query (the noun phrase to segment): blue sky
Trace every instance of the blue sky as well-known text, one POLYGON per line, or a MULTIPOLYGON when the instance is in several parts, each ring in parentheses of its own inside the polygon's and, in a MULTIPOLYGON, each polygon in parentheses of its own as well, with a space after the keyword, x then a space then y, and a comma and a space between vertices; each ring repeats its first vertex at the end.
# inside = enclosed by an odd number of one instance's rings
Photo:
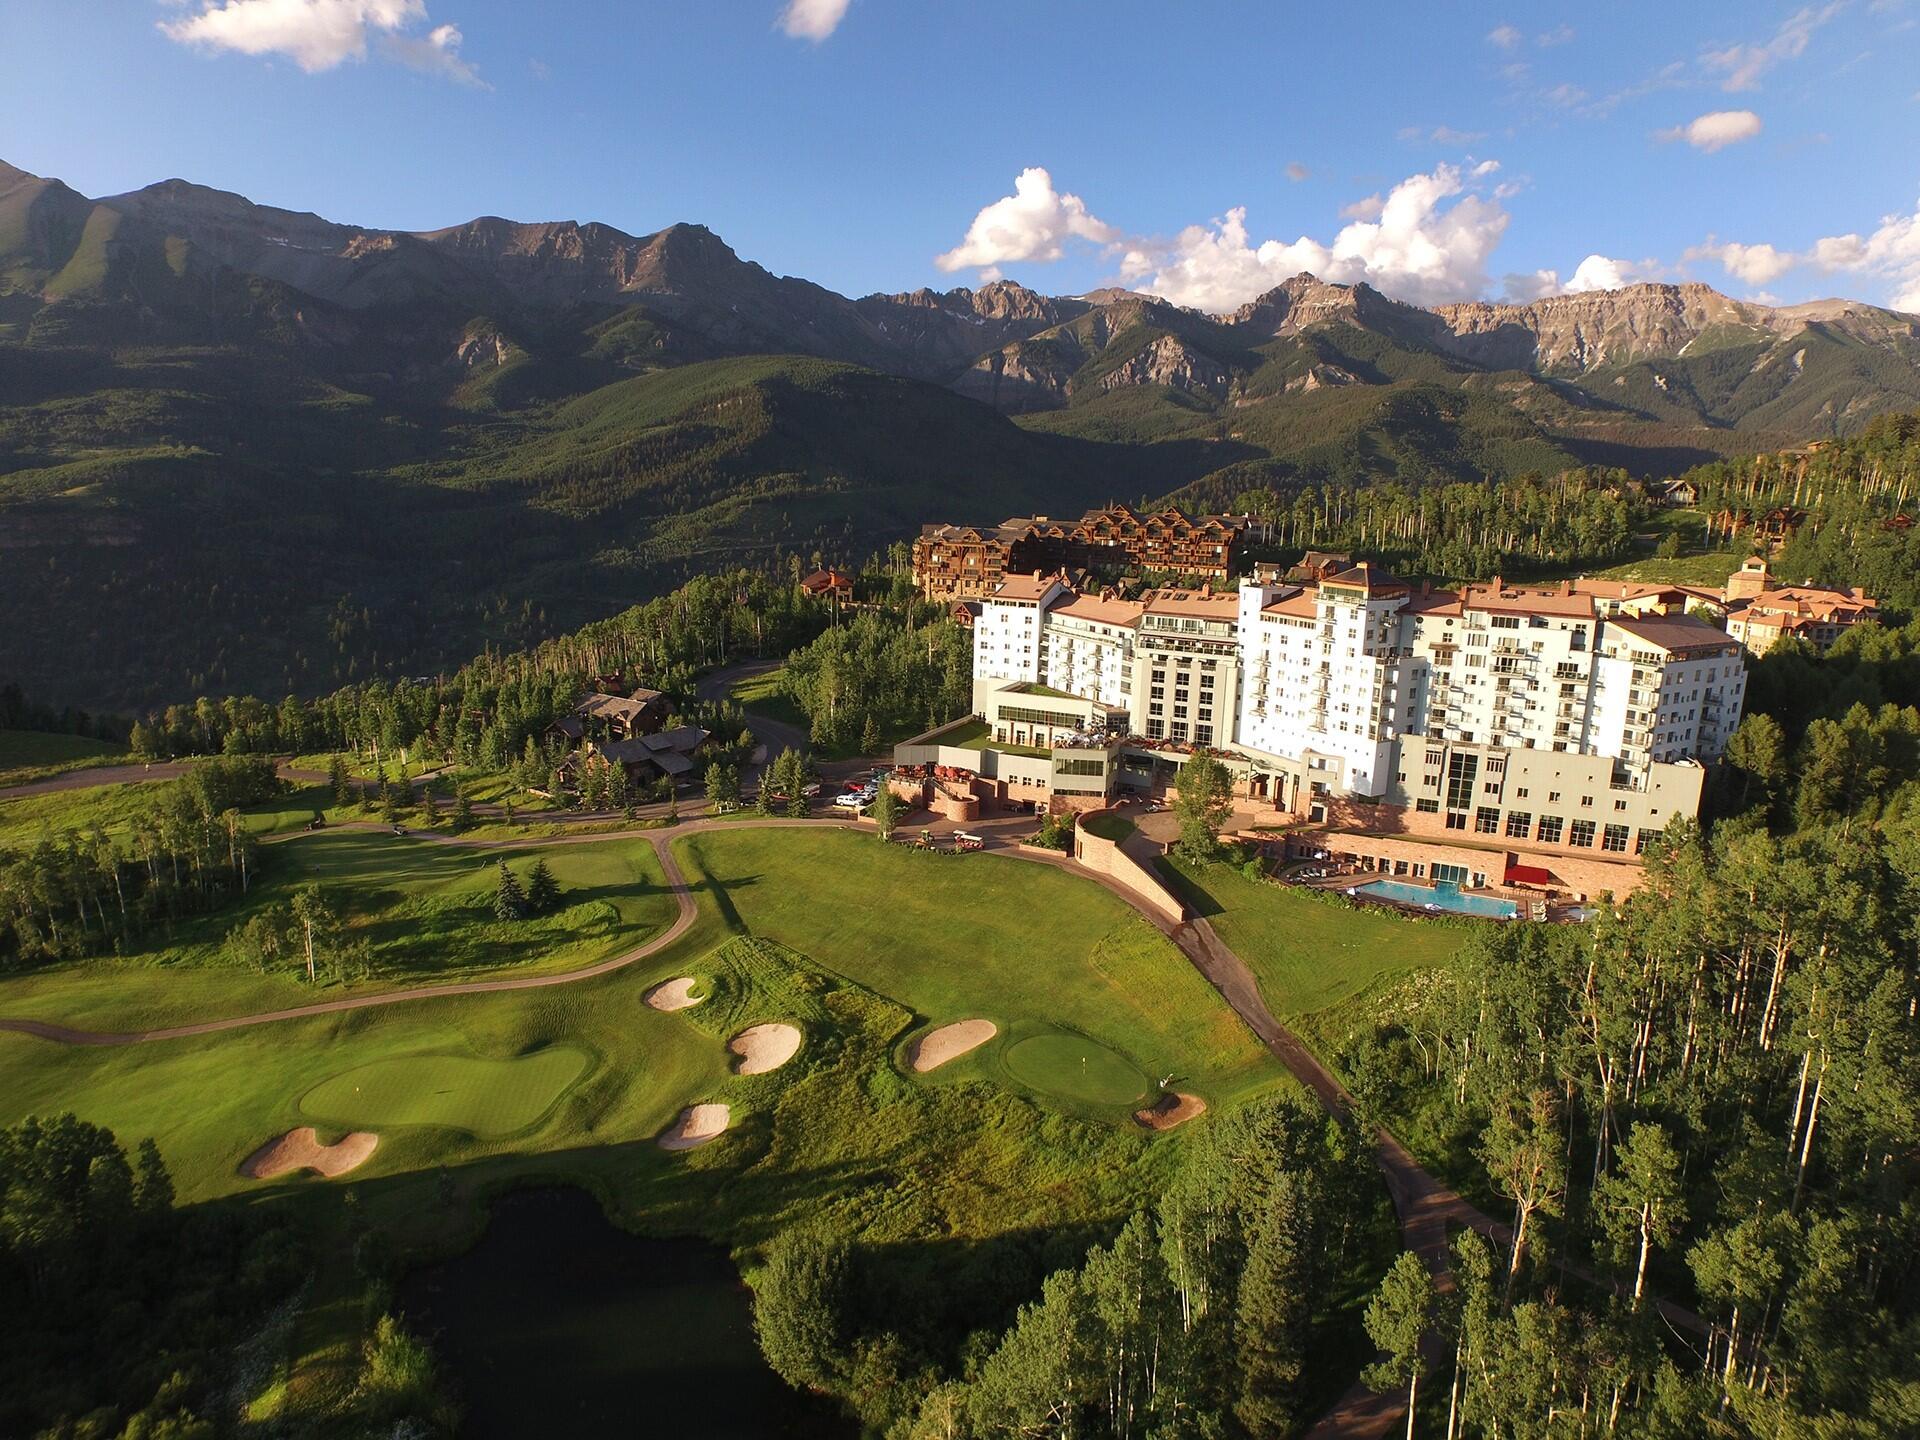
POLYGON ((370 227, 433 228, 482 214, 602 220, 640 234, 681 219, 709 224, 747 258, 851 294, 1008 277, 1060 294, 1118 281, 1211 309, 1227 309, 1303 267, 1421 301, 1544 294, 1641 278, 1701 279, 1737 295, 1793 301, 1836 293, 1920 310, 1920 0, 1848 0, 1811 7, 1713 3, 1302 5, 1122 0, 678 0, 5 0, 0 6, 0 158, 99 196, 175 175, 370 227))

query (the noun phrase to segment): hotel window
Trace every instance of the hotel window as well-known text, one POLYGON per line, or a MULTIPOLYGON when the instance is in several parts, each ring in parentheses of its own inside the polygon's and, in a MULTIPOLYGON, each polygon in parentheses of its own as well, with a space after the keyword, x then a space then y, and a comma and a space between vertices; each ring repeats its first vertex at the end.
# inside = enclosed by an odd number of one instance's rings
POLYGON ((1572 825, 1568 842, 1575 847, 1589 848, 1593 847, 1595 832, 1595 822, 1588 820, 1575 820, 1572 825))
POLYGON ((1165 723, 1163 719, 1157 717, 1148 719, 1147 726, 1147 736, 1151 739, 1161 739, 1165 737, 1165 723))
POLYGON ((1176 704, 1173 712, 1175 719, 1183 719, 1187 718, 1188 712, 1188 707, 1183 704, 1176 704))
POLYGON ((1610 823, 1604 828, 1601 847, 1604 851, 1612 853, 1625 853, 1628 841, 1628 826, 1610 823))
POLYGON ((1446 814, 1445 827, 1450 830, 1463 830, 1467 828, 1467 817, 1464 812, 1450 811, 1446 814))
POLYGON ((1506 837, 1522 840, 1527 839, 1531 829, 1532 817, 1529 812, 1510 812, 1506 821, 1506 837))
POLYGON ((1500 812, 1496 807, 1478 807, 1475 816, 1475 833, 1493 835, 1499 832, 1500 812))
POLYGON ((1197 745, 1211 745, 1213 737, 1213 727, 1209 724, 1200 723, 1195 726, 1194 738, 1197 745))
POLYGON ((1537 838, 1541 843, 1552 844, 1560 843, 1565 823, 1562 817, 1552 816, 1541 816, 1538 827, 1537 838))
POLYGON ((1159 702, 1150 702, 1149 709, 1150 716, 1159 716, 1164 714, 1164 705, 1159 702))
POLYGON ((1464 810, 1470 801, 1478 771, 1479 759, 1475 755, 1457 752, 1449 758, 1446 796, 1449 809, 1464 810))
POLYGON ((1644 853, 1649 845, 1660 837, 1663 832, 1657 829, 1642 828, 1637 831, 1634 843, 1634 851, 1636 855, 1644 853))
POLYGON ((1593 797, 1590 795, 1583 796, 1580 803, 1583 808, 1592 808, 1593 802, 1593 797))
POLYGON ((1155 685, 1150 687, 1150 698, 1154 700, 1163 700, 1165 696, 1165 687, 1160 685, 1155 685))
POLYGON ((1439 813, 1439 804, 1437 799, 1425 798, 1418 798, 1416 802, 1416 812, 1426 814, 1439 813))
POLYGON ((1516 798, 1524 799, 1528 798, 1529 792, 1527 787, 1517 787, 1515 792, 1516 798))

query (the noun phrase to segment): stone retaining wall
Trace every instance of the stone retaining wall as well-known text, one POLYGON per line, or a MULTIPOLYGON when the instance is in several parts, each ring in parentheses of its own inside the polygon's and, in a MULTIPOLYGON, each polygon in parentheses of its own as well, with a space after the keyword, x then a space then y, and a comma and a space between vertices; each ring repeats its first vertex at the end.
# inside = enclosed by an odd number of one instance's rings
POLYGON ((1173 923, 1182 923, 1188 918, 1185 905, 1161 881, 1159 877, 1126 852, 1120 843, 1089 833, 1084 822, 1093 815, 1115 813, 1104 808, 1081 815, 1075 827, 1073 857, 1077 863, 1118 883, 1173 923))

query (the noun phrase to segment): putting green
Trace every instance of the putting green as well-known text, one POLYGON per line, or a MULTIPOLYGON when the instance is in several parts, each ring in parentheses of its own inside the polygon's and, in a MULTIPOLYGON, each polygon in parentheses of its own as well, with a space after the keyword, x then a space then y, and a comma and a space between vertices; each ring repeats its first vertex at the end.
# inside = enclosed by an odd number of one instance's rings
POLYGON ((592 1058, 583 1049, 556 1044, 506 1061, 442 1053, 422 1053, 372 1062, 331 1077, 302 1095, 298 1108, 309 1117, 345 1127, 377 1130, 390 1127, 437 1126, 461 1130, 477 1136, 500 1136, 523 1130, 539 1121, 588 1070, 592 1058))
POLYGON ((1045 1094, 1095 1105, 1129 1105, 1137 1102, 1147 1089, 1147 1078, 1124 1057, 1085 1036, 1063 1031, 1051 1031, 1019 1040, 1004 1050, 1001 1062, 1018 1082, 1045 1094))

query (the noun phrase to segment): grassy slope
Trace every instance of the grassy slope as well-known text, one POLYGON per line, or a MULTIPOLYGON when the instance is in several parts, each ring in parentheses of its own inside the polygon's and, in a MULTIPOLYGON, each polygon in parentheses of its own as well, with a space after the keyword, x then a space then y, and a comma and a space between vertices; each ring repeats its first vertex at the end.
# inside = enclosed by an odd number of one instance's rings
POLYGON ((0 786, 14 785, 94 765, 116 763, 125 756, 125 747, 111 742, 75 735, 32 731, 0 730, 0 786))
POLYGON ((1398 916, 1270 883, 1249 881, 1229 865, 1197 866, 1173 860, 1171 870, 1185 896, 1254 972, 1267 1004, 1282 1019, 1303 1017, 1339 1004, 1387 977, 1447 963, 1460 946, 1464 934, 1456 925, 1398 916))
MULTIPOLYGON (((833 832, 799 847, 787 832, 746 830, 697 835, 684 843, 684 853, 751 932, 851 967, 846 973, 895 997, 931 1024, 984 1015, 1013 1040, 1053 1025, 1066 1025, 1121 1053, 1154 1078, 1175 1071, 1211 1097, 1230 1098, 1274 1079, 1273 1062, 1175 948, 1111 894, 1069 875, 1007 858, 930 856, 861 835, 833 832)), ((993 1074, 1000 1043, 953 1064, 952 1075, 993 1074)))
POLYGON ((259 882, 245 901, 181 923, 123 959, 90 961, 28 972, 0 984, 0 1012, 105 1029, 149 1028, 203 1018, 273 1009, 421 983, 444 983, 501 974, 534 974, 580 967, 637 945, 670 923, 675 909, 650 846, 632 839, 511 851, 508 861, 523 881, 536 856, 546 860, 562 891, 562 911, 520 922, 497 923, 488 908, 496 877, 494 855, 366 831, 330 830, 273 848, 259 882), (323 967, 321 985, 307 985, 292 955, 263 975, 226 956, 222 940, 232 928, 308 883, 320 883, 347 924, 347 936, 371 945, 371 976, 342 986, 323 967))
MULTIPOLYGON (((312 1407, 345 1397, 366 1315, 348 1252, 362 1227, 386 1229, 403 1255, 448 1254, 478 1233, 485 1194, 502 1185, 552 1179, 586 1184, 622 1223, 651 1234, 708 1234, 749 1260, 774 1231, 803 1217, 865 1242, 886 1245, 894 1281, 936 1304, 964 1306, 968 1268, 998 1269, 1002 1243, 1031 1248, 1035 1234, 1083 1237, 1154 1192, 1182 1136, 1147 1139, 1111 1105, 1100 1122, 1074 1118, 1070 1104, 1036 1103, 971 1056, 916 1083, 896 1062, 921 1013, 999 1015, 1013 1034, 1071 1025, 1142 1061, 1188 1057, 1215 1102, 1285 1079, 1175 951, 1104 892, 1074 877, 1007 860, 934 861, 841 833, 700 835, 681 852, 693 871, 711 863, 728 886, 702 889, 697 926, 661 956, 629 970, 553 990, 471 997, 317 1018, 126 1049, 72 1049, 0 1032, 0 1120, 69 1108, 130 1138, 156 1136, 187 1201, 247 1192, 308 1211, 324 1238, 316 1284, 296 1323, 275 1392, 312 1407), (502 1063, 560 1045, 587 1053, 590 1067, 536 1122, 512 1135, 389 1124, 376 1154, 347 1184, 290 1179, 259 1187, 240 1179, 234 1167, 263 1138, 310 1119, 299 1102, 323 1081, 377 1061, 419 1064, 429 1080, 455 1056, 502 1063), (765 1077, 732 1076, 721 1041, 743 1022, 794 1018, 808 1036, 797 1060, 765 1077), (694 1099, 731 1103, 734 1127, 722 1141, 679 1157, 660 1152, 650 1138, 694 1099), (641 1003, 650 983, 682 972, 703 976, 714 996, 692 1011, 661 1015, 641 1003), (731 943, 745 922, 806 939, 812 954, 731 943), (1033 966, 1035 915, 1043 915, 1047 966, 1033 966)), ((12 1013, 25 981, 0 979, 0 1009, 12 1013)), ((999 1325, 1010 1315, 966 1315, 966 1324, 999 1325)))

